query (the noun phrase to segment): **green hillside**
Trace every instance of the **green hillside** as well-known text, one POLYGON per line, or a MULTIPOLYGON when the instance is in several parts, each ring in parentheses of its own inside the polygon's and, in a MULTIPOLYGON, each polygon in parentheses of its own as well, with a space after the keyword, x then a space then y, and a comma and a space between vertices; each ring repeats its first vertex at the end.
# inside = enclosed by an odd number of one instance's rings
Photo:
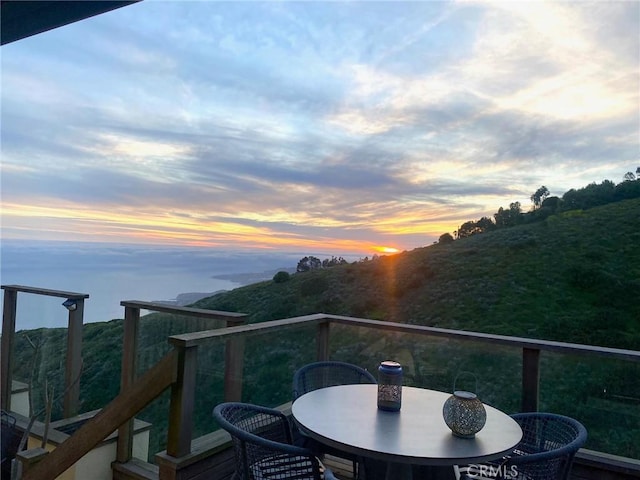
POLYGON ((551 216, 543 221, 481 234, 369 261, 298 273, 282 284, 269 281, 243 287, 196 302, 198 307, 248 313, 250 323, 314 313, 328 313, 441 327, 634 349, 640 346, 640 214, 640 199, 633 199, 587 210, 571 211, 551 216))

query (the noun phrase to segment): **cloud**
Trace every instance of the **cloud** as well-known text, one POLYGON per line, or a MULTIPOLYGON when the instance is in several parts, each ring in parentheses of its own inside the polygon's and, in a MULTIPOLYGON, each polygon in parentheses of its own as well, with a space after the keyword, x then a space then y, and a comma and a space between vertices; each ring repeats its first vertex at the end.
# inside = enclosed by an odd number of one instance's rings
POLYGON ((352 249, 369 238, 374 243, 395 243, 402 248, 418 246, 466 221, 490 214, 516 200, 526 205, 531 192, 544 183, 556 194, 606 178, 617 180, 637 162, 638 104, 639 5, 635 3, 455 2, 303 2, 144 2, 3 47, 2 154, 3 230, 19 237, 49 233, 57 239, 72 234, 135 241, 175 241, 267 245, 331 243, 331 237, 352 249))

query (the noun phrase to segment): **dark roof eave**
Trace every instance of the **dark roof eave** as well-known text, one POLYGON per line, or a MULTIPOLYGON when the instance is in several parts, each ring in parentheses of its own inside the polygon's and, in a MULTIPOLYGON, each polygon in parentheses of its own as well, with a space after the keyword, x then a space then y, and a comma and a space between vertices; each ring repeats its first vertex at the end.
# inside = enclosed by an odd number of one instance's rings
POLYGON ((1 46, 34 35, 119 8, 142 0, 123 1, 13 1, 1 0, 0 5, 0 28, 1 46))

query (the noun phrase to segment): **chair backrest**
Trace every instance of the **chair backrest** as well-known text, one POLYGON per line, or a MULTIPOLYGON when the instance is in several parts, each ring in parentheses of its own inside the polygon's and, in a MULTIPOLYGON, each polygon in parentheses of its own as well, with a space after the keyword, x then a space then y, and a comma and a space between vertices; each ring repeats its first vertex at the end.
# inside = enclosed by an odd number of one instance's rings
POLYGON ((578 421, 569 417, 556 414, 535 412, 515 414, 511 416, 521 426, 524 436, 505 465, 505 471, 518 472, 518 478, 525 478, 533 480, 564 480, 568 478, 574 457, 579 448, 586 442, 587 436, 586 428, 578 421))
POLYGON ((344 362, 332 361, 323 361, 305 365, 296 371, 293 378, 293 400, 308 392, 329 386, 353 384, 363 383, 368 384, 373 384, 377 383, 376 378, 368 371, 356 365, 344 362))
POLYGON ((322 476, 320 463, 310 450, 293 446, 290 427, 286 416, 280 411, 261 406, 237 402, 228 402, 217 405, 212 414, 220 427, 229 432, 232 438, 237 467, 234 479, 247 480, 285 480, 289 479, 312 480, 321 480, 322 476))

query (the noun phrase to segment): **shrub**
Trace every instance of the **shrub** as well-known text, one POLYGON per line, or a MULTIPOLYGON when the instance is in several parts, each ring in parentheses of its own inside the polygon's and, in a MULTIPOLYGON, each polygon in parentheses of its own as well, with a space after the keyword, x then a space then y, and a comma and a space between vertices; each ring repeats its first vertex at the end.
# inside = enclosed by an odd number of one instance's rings
POLYGON ((284 283, 290 280, 290 275, 288 272, 284 271, 279 271, 274 275, 273 280, 274 283, 284 283))
POLYGON ((453 242, 454 240, 453 236, 449 233, 445 233, 440 236, 438 242, 440 244, 447 244, 453 242))

